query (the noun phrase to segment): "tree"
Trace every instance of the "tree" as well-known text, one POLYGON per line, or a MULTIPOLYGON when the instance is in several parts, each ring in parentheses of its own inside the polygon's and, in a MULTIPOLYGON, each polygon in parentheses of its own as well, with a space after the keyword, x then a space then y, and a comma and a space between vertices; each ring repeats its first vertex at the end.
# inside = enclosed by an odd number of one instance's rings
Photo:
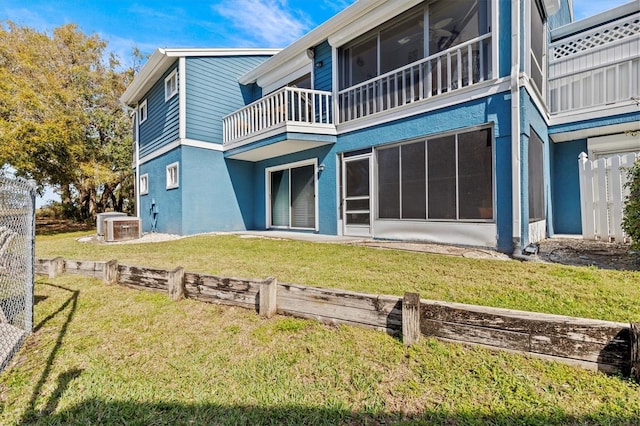
POLYGON ((630 190, 629 195, 625 201, 623 224, 623 228, 627 235, 631 236, 632 242, 631 247, 635 250, 640 250, 640 159, 638 159, 632 167, 628 171, 628 180, 625 186, 630 190))
POLYGON ((120 64, 115 56, 106 54, 106 43, 96 35, 86 36, 72 23, 54 29, 50 35, 8 21, 0 27, 0 164, 12 166, 19 175, 36 180, 40 188, 47 185, 60 190, 63 205, 69 214, 81 219, 87 219, 108 208, 124 210, 133 198, 132 159, 132 144, 129 118, 118 98, 133 77, 133 70, 119 70, 120 64))

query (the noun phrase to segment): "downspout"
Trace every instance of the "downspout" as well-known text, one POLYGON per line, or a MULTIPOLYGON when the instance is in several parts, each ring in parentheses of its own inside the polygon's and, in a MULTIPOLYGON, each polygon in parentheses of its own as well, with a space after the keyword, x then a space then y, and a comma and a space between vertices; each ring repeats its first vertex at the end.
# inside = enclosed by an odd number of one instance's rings
POLYGON ((136 199, 136 217, 141 219, 140 208, 140 192, 139 188, 140 176, 140 157, 139 153, 140 147, 140 136, 139 132, 140 128, 139 121, 138 107, 136 107, 134 113, 136 114, 135 121, 135 132, 136 136, 135 147, 135 160, 136 174, 134 182, 134 188, 136 199))
POLYGON ((511 1, 512 13, 511 24, 512 28, 511 47, 512 66, 511 71, 511 125, 512 171, 512 232, 513 254, 514 257, 522 255, 521 241, 521 224, 522 220, 521 207, 521 167, 520 112, 519 89, 520 59, 520 0, 511 1))

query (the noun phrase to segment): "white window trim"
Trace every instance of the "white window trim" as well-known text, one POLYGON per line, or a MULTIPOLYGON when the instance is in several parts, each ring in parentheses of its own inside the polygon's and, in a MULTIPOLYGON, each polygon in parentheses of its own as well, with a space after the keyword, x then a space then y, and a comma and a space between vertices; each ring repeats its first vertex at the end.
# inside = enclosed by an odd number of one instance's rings
POLYGON ((139 186, 140 190, 140 195, 144 195, 148 194, 149 190, 149 182, 148 173, 146 173, 140 176, 139 186), (143 182, 145 182, 144 186, 143 182))
POLYGON ((312 165, 314 166, 314 171, 315 211, 315 225, 314 230, 319 231, 319 219, 318 215, 319 211, 318 198, 318 162, 316 157, 312 159, 304 160, 265 168, 265 201, 266 223, 267 229, 280 229, 303 230, 308 230, 312 228, 282 227, 274 226, 272 225, 270 180, 270 173, 282 170, 289 170, 294 168, 312 165))
POLYGON ((179 187, 179 162, 175 162, 166 166, 166 189, 174 189, 179 187), (171 177, 170 170, 172 169, 175 168, 175 182, 171 182, 170 177, 171 177))
POLYGON ((138 108, 139 116, 139 123, 141 124, 147 120, 148 116, 148 108, 147 99, 145 99, 145 100, 141 102, 138 108))
POLYGON ((165 98, 165 102, 169 101, 169 100, 177 94, 179 90, 178 85, 178 80, 177 69, 175 69, 165 78, 164 82, 165 98), (167 90, 167 83, 172 80, 175 80, 175 90, 169 93, 167 90))

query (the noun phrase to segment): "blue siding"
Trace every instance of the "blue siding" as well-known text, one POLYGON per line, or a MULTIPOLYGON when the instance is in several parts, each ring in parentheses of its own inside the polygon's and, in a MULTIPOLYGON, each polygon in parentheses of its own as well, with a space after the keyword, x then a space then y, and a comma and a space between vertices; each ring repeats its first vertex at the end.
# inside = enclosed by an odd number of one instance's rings
POLYGON ((558 143, 552 144, 553 158, 552 191, 552 197, 554 209, 554 229, 556 233, 565 234, 582 234, 578 159, 579 153, 587 151, 587 139, 582 139, 574 141, 558 143))
POLYGON ((182 150, 182 166, 181 177, 183 213, 183 234, 191 234, 216 231, 239 231, 253 228, 253 205, 254 201, 252 195, 253 163, 224 159, 222 152, 184 146, 182 150))
POLYGON ((179 94, 172 97, 169 101, 165 102, 164 80, 172 71, 176 70, 178 61, 176 61, 153 86, 143 99, 147 99, 147 105, 148 111, 147 120, 140 124, 140 156, 142 157, 178 139, 179 135, 179 94))
POLYGON ((245 105, 245 99, 241 86, 238 82, 238 77, 266 60, 268 56, 233 56, 229 57, 186 57, 186 138, 222 144, 222 118, 245 105))
POLYGON ((494 33, 498 38, 499 42, 499 77, 509 76, 511 71, 511 0, 499 0, 498 12, 499 30, 498 34, 494 33))
POLYGON ((183 180, 183 165, 181 161, 181 149, 177 148, 140 166, 140 174, 148 174, 149 193, 145 195, 141 195, 140 200, 140 217, 142 221, 144 232, 150 232, 152 223, 151 216, 151 210, 152 200, 155 201, 157 212, 157 223, 156 227, 158 232, 174 234, 182 234, 182 212, 184 207, 182 204, 182 193, 185 183, 183 180), (174 189, 166 190, 166 166, 177 161, 179 162, 179 187, 174 189))
POLYGON ((332 51, 331 47, 327 41, 315 47, 314 66, 314 90, 332 91, 332 51), (322 62, 322 66, 318 67, 319 62, 322 62))

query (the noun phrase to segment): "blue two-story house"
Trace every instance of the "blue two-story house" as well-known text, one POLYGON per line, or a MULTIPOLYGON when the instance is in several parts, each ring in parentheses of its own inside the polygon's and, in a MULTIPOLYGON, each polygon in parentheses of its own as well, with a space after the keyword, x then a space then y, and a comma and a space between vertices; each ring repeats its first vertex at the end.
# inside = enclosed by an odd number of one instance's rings
POLYGON ((640 150, 632 131, 640 131, 639 87, 640 8, 636 1, 575 24, 570 0, 474 0, 453 2, 445 0, 360 0, 282 50, 166 49, 156 51, 121 98, 133 110, 136 146, 137 206, 144 230, 183 234, 217 231, 281 229, 327 234, 428 241, 489 247, 510 253, 555 233, 580 233, 580 202, 576 161, 581 152, 640 150))

